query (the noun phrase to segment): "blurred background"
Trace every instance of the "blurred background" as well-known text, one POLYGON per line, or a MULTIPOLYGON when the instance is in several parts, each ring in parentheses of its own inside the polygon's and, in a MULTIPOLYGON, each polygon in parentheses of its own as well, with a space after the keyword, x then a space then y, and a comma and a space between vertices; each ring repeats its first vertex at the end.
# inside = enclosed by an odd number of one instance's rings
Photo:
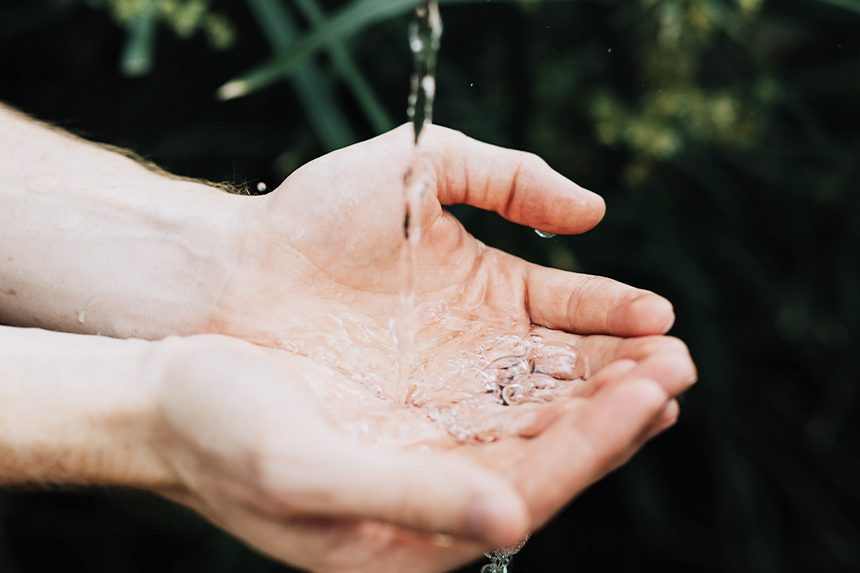
MULTIPOLYGON (((466 226, 487 243, 542 263, 609 276, 665 294, 675 303, 678 319, 674 333, 688 342, 700 368, 700 382, 683 401, 681 422, 624 468, 589 490, 532 539, 514 563, 520 573, 555 571, 767 572, 860 570, 860 456, 858 445, 860 290, 860 0, 640 0, 547 2, 458 0, 441 3, 445 29, 440 58, 436 121, 481 139, 538 153, 559 171, 605 196, 609 212, 602 226, 585 236, 544 240, 493 215, 457 208, 466 226)), ((261 180, 274 187, 297 166, 329 150, 372 136, 404 121, 411 60, 405 35, 414 0, 0 0, 0 100, 95 140, 127 147, 179 174, 253 186, 261 180)), ((262 572, 290 570, 258 556, 193 515, 138 493, 19 491, 0 496, 0 573, 262 572)))

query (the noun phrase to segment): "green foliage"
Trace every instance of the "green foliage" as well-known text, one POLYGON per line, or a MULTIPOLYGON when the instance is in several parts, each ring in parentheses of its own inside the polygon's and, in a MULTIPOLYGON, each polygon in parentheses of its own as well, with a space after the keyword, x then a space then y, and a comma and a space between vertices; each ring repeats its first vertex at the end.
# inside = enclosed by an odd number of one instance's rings
POLYGON ((684 150, 688 143, 720 145, 730 147, 753 147, 758 143, 778 94, 778 87, 768 77, 734 78, 706 87, 710 82, 707 56, 725 37, 744 45, 757 35, 762 3, 758 0, 740 0, 733 5, 720 0, 643 0, 628 3, 622 17, 630 21, 645 21, 637 29, 640 63, 631 79, 642 86, 633 102, 624 102, 617 87, 607 86, 607 92, 596 95, 592 109, 599 139, 607 145, 627 147, 635 153, 640 167, 650 161, 671 159, 684 150))
POLYGON ((118 23, 125 25, 131 25, 153 9, 153 5, 159 20, 165 23, 178 35, 183 38, 188 38, 198 32, 204 33, 212 48, 226 49, 233 45, 236 31, 225 16, 211 9, 209 0, 81 0, 92 6, 107 10, 118 23))

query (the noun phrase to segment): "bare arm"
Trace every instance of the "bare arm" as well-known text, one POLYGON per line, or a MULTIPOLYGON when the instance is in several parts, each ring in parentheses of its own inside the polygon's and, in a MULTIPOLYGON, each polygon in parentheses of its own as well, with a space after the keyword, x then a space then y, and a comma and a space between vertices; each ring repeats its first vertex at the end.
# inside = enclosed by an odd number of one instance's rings
POLYGON ((235 253, 224 232, 242 199, 198 182, 172 178, 108 148, 93 144, 34 121, 0 104, 0 323, 123 337, 157 338, 169 334, 185 334, 205 331, 235 253))
POLYGON ((114 485, 155 489, 169 488, 174 480, 154 452, 154 438, 150 422, 157 396, 157 378, 145 361, 148 347, 144 341, 60 334, 34 329, 0 327, 0 478, 0 486, 40 483, 114 485))

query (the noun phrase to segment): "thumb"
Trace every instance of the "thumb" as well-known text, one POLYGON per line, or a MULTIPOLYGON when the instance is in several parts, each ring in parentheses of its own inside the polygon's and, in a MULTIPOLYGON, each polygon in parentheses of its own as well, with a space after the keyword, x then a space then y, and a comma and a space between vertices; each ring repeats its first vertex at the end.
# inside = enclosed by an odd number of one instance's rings
POLYGON ((336 457, 337 466, 316 474, 322 481, 315 484, 314 490, 327 492, 324 496, 310 496, 299 502, 302 510, 329 516, 373 519, 412 529, 449 534, 490 542, 496 546, 509 546, 518 543, 528 532, 530 517, 524 502, 517 492, 499 476, 455 454, 353 448, 336 457))
POLYGON ((554 170, 543 160, 534 154, 502 148, 475 140, 456 131, 437 126, 431 126, 421 142, 435 166, 439 182, 438 194, 440 202, 444 205, 465 203, 482 209, 495 211, 510 221, 554 233, 572 234, 585 232, 597 225, 604 215, 605 205, 602 198, 571 181, 554 170))

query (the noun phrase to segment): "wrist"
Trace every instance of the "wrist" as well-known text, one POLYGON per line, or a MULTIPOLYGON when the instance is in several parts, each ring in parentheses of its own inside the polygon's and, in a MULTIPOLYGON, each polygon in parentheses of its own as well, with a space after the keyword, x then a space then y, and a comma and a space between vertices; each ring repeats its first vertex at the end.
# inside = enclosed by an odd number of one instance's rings
MULTIPOLYGON (((149 290, 157 322, 152 339, 172 335, 188 335, 214 332, 218 333, 217 315, 220 304, 241 262, 242 236, 243 229, 247 228, 252 197, 236 195, 196 182, 172 181, 165 199, 170 207, 156 210, 153 222, 162 241, 164 251, 174 253, 160 277, 159 284, 149 290)), ((134 317, 131 324, 139 323, 142 317, 134 317)))
POLYGON ((79 336, 35 330, 0 328, 0 403, 4 404, 4 415, 0 417, 0 485, 41 483, 116 486, 160 490, 172 488, 176 480, 158 457, 153 436, 160 382, 146 362, 152 343, 138 340, 115 340, 101 337, 79 336))

